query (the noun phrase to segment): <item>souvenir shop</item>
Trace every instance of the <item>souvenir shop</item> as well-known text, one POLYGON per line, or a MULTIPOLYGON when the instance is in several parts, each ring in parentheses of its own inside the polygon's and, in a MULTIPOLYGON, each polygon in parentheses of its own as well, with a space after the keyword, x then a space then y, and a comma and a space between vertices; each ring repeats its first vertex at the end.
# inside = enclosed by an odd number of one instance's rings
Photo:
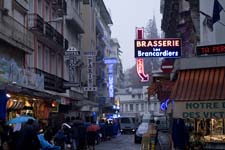
POLYGON ((190 70, 180 70, 178 73, 178 77, 172 92, 171 97, 174 101, 168 105, 168 111, 166 112, 172 113, 173 119, 180 119, 184 120, 185 125, 189 135, 190 145, 198 149, 202 146, 203 149, 225 149, 225 93, 224 89, 225 85, 225 67, 217 68, 196 69, 190 70))

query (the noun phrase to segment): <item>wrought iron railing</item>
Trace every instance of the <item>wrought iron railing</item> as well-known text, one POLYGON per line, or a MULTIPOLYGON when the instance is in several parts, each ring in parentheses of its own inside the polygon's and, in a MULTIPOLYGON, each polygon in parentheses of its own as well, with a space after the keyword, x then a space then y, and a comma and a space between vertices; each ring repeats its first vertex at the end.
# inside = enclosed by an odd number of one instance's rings
POLYGON ((28 28, 32 30, 37 30, 42 33, 43 33, 44 29, 44 21, 42 17, 37 14, 33 13, 35 14, 28 14, 28 28))

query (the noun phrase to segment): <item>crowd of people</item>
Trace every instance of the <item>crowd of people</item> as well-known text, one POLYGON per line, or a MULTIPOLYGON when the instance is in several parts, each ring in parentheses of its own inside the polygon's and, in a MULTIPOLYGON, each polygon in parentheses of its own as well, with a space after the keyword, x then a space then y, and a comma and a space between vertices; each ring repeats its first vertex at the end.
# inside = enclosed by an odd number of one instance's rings
POLYGON ((30 119, 24 123, 21 123, 10 125, 3 121, 0 121, 0 150, 78 150, 95 149, 95 145, 101 141, 108 140, 117 134, 119 130, 119 123, 115 121, 116 122, 108 122, 101 119, 98 124, 93 120, 89 122, 85 122, 80 119, 82 118, 76 117, 67 117, 64 123, 60 124, 57 128, 43 124, 41 121, 30 119))

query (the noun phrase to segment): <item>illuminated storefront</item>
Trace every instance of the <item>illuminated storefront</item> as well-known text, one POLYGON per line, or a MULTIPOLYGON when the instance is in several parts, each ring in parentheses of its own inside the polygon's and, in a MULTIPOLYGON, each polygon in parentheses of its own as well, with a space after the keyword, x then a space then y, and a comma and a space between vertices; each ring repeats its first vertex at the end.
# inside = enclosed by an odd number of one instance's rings
POLYGON ((204 144, 206 148, 222 148, 225 144, 225 91, 224 93, 225 82, 224 78, 225 72, 225 67, 218 67, 216 68, 195 69, 187 70, 182 70, 178 71, 178 77, 171 95, 171 98, 174 99, 174 103, 170 103, 168 111, 172 112, 174 118, 183 118, 185 121, 187 126, 194 130, 189 132, 191 136, 191 143, 195 143, 196 137, 204 144))

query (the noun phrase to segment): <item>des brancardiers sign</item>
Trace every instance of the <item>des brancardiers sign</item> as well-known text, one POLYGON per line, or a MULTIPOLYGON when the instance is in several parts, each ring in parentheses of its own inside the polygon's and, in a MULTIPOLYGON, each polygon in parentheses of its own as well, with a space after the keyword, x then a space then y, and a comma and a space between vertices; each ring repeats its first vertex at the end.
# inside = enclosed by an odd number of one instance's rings
POLYGON ((159 57, 174 58, 181 57, 181 48, 182 42, 181 44, 181 39, 175 38, 171 38, 167 39, 155 39, 139 40, 135 40, 135 45, 134 43, 135 49, 135 57, 159 57))

